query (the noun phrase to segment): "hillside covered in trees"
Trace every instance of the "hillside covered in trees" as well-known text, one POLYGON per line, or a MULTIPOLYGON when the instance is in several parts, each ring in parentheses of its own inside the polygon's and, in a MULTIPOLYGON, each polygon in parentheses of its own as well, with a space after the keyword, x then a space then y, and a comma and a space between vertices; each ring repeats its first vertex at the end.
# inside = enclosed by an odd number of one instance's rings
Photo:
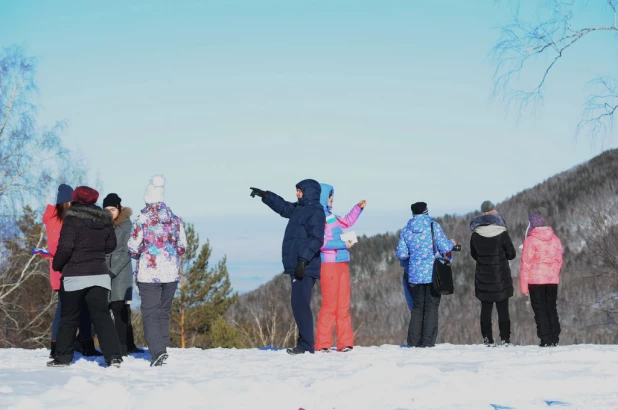
MULTIPOLYGON (((523 243, 527 222, 528 209, 533 206, 545 206, 549 212, 549 221, 564 244, 564 265, 561 275, 558 306, 562 327, 561 344, 584 343, 618 343, 617 319, 618 277, 618 197, 618 150, 610 150, 583 164, 555 176, 498 204, 497 208, 507 222, 511 236, 516 247, 523 243)), ((361 238, 352 251, 351 271, 352 279, 352 299, 351 310, 357 345, 405 344, 409 312, 403 295, 401 267, 395 253, 399 232, 361 238)), ((440 308, 440 323, 438 343, 474 344, 482 342, 479 325, 480 303, 474 296, 474 262, 469 254, 470 219, 479 213, 472 212, 463 216, 447 215, 435 219, 441 223, 448 237, 452 237, 463 245, 463 251, 455 254, 453 269, 456 282, 455 294, 443 297, 440 308)), ((252 292, 242 295, 228 312, 228 318, 239 327, 248 346, 288 346, 294 343, 296 336, 289 300, 290 284, 287 276, 277 275, 271 281, 252 292)), ((538 344, 532 309, 527 298, 519 293, 518 276, 521 252, 518 248, 518 256, 511 264, 516 292, 510 303, 513 342, 517 344, 538 344)), ((319 286, 315 286, 313 304, 315 321, 321 302, 319 286)), ((494 314, 494 328, 498 324, 494 314)))

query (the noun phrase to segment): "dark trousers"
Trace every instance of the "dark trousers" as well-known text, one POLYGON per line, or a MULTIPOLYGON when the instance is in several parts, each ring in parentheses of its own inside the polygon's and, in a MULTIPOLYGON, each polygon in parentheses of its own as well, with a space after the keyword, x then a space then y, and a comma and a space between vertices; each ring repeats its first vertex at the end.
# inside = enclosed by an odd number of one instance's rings
POLYGON ((297 280, 291 275, 292 282, 291 303, 294 316, 299 331, 299 335, 296 347, 304 351, 315 352, 315 343, 313 323, 313 317, 310 305, 312 293, 312 289, 316 282, 315 278, 306 276, 301 280, 297 280))
POLYGON ((413 304, 408 332, 408 345, 411 347, 434 347, 438 331, 438 318, 441 295, 435 291, 432 284, 410 284, 409 286, 413 304))
POLYGON ((557 309, 558 284, 546 284, 544 285, 529 285, 529 290, 530 300, 535 316, 535 321, 537 325, 537 334, 541 341, 541 345, 558 344, 561 330, 557 309))
POLYGON ((80 317, 83 306, 86 305, 95 328, 104 357, 107 362, 113 359, 121 358, 118 336, 115 330, 113 322, 109 314, 108 306, 109 290, 101 287, 95 286, 76 291, 67 292, 62 285, 60 292, 60 298, 62 306, 61 317, 61 322, 57 338, 57 360, 64 363, 69 363, 73 360, 76 332, 80 323, 80 317))
MULTIPOLYGON (((503 341, 510 340, 511 326, 509 312, 509 304, 508 306, 509 299, 507 298, 499 302, 495 302, 498 317, 500 336, 503 341)), ((492 314, 494 302, 482 302, 480 321, 482 336, 488 338, 493 342, 492 319, 492 314)))
POLYGON ((165 352, 170 340, 170 313, 178 283, 177 282, 163 283, 149 283, 137 282, 141 299, 141 307, 143 322, 144 334, 152 358, 155 358, 165 352))
POLYGON ((115 301, 110 303, 110 307, 112 311, 114 317, 114 321, 116 329, 119 339, 122 353, 125 354, 127 353, 128 340, 129 326, 130 314, 130 305, 127 305, 125 301, 115 301))
MULTIPOLYGON (((77 338, 77 340, 87 340, 92 339, 91 321, 89 312, 87 307, 84 303, 80 316, 79 331, 77 338)), ((56 342, 58 331, 60 327, 61 319, 61 315, 62 305, 60 299, 60 293, 58 292, 58 297, 57 308, 53 319, 51 341, 56 342)))

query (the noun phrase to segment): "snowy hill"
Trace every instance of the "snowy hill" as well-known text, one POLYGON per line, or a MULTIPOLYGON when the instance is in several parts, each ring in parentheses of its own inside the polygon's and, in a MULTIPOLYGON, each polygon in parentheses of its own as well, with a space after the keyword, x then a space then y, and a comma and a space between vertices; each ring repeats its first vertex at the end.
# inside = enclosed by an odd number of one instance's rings
POLYGON ((410 349, 386 344, 380 347, 360 347, 349 353, 316 354, 293 357, 281 350, 171 349, 167 364, 162 368, 150 368, 145 356, 127 358, 120 369, 101 367, 103 361, 78 357, 71 367, 60 369, 45 368, 48 350, 0 349, 0 409, 83 409, 94 410, 163 409, 172 410, 195 409, 267 409, 271 410, 374 409, 519 409, 618 409, 618 346, 581 345, 555 348, 529 346, 499 347, 440 345, 431 349, 410 349))

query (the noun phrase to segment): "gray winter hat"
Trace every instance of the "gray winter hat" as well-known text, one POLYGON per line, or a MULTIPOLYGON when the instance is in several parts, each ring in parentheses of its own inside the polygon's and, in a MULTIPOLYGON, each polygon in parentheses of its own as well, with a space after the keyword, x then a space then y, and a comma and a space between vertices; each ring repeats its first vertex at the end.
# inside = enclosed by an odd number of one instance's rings
POLYGON ((483 202, 481 206, 481 212, 486 213, 495 210, 495 206, 491 201, 487 200, 483 202))

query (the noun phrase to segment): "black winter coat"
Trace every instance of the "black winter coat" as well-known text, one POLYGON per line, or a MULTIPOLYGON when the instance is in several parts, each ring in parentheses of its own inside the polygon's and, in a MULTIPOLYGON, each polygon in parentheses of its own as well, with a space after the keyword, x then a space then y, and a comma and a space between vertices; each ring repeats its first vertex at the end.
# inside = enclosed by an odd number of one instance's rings
POLYGON ((109 271, 105 255, 115 250, 117 244, 115 232, 112 223, 112 217, 111 213, 95 205, 75 204, 67 211, 60 234, 58 247, 53 260, 53 269, 61 272, 63 276, 109 275, 109 271))
POLYGON ((475 294, 478 299, 483 302, 499 302, 513 296, 513 282, 508 260, 513 260, 516 256, 516 252, 508 232, 505 231, 498 235, 493 237, 486 237, 474 232, 471 238, 470 245, 471 255, 476 262, 475 281, 475 294))
POLYGON ((297 203, 290 203, 273 193, 269 191, 267 197, 261 200, 268 206, 283 217, 289 219, 282 245, 282 259, 284 267, 284 273, 294 274, 298 260, 302 258, 306 263, 305 275, 319 279, 321 263, 320 250, 323 246, 325 225, 326 221, 324 209, 320 203, 321 188, 318 182, 313 180, 303 180, 295 186, 303 192, 303 197, 297 203))

